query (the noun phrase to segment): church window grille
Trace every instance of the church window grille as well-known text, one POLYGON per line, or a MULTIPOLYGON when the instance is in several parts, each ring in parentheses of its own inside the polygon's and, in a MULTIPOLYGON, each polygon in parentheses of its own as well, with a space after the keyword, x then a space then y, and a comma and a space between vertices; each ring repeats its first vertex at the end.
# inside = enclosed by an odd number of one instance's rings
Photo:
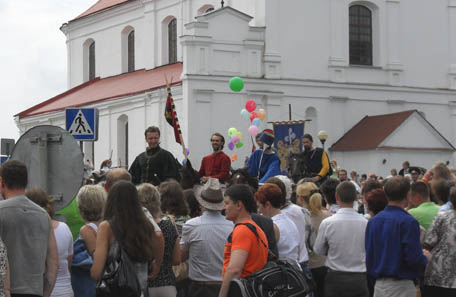
POLYGON ((168 50, 169 64, 177 62, 177 20, 173 18, 168 25, 168 50))
POLYGON ((91 80, 95 78, 95 42, 92 42, 89 46, 89 60, 88 58, 89 66, 89 80, 91 80))
POLYGON ((135 71, 135 39, 134 30, 128 34, 128 72, 132 72, 135 71))
POLYGON ((372 22, 372 13, 370 9, 361 5, 354 5, 349 8, 349 45, 350 65, 365 65, 369 66, 373 65, 373 53, 372 22))

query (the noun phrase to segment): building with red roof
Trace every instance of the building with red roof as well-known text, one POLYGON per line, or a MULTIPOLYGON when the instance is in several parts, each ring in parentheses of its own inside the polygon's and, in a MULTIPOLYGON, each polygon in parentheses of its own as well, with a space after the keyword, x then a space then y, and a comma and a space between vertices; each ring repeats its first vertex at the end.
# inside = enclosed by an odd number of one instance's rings
POLYGON ((242 119, 239 114, 247 99, 255 100, 258 107, 266 110, 266 116, 259 129, 271 128, 270 122, 288 120, 290 103, 294 120, 309 120, 305 132, 315 136, 319 130, 327 131, 331 158, 337 158, 341 167, 358 171, 373 168, 383 174, 390 168, 397 167, 406 159, 421 167, 443 159, 453 164, 453 145, 456 140, 456 40, 456 5, 422 5, 405 1, 346 1, 320 0, 283 2, 275 0, 227 0, 223 9, 219 0, 192 0, 171 2, 166 0, 98 0, 84 12, 61 26, 61 30, 67 38, 68 74, 68 91, 18 113, 15 120, 21 132, 40 124, 65 125, 64 109, 70 107, 93 107, 99 109, 99 141, 84 143, 84 152, 98 164, 112 153, 113 166, 128 166, 145 147, 143 131, 152 124, 162 128, 161 145, 174 153, 178 160, 183 159, 182 148, 175 142, 173 131, 164 118, 166 97, 165 76, 172 81, 172 91, 185 142, 194 166, 198 167, 203 156, 211 152, 209 137, 215 131, 225 135, 231 126, 244 133, 243 147, 226 153, 239 155, 233 167, 243 167, 243 157, 250 155, 251 145, 247 130, 251 123, 242 119), (246 83, 242 92, 232 92, 227 85, 232 76, 241 76, 246 83), (422 23, 419 15, 435 21, 422 23), (425 144, 418 146, 419 139, 426 139, 425 144), (361 163, 355 155, 364 156, 361 163))
POLYGON ((408 160, 413 164, 417 164, 425 168, 430 168, 438 161, 451 162, 455 148, 418 110, 410 110, 402 112, 370 116, 366 116, 357 123, 329 148, 333 158, 344 164, 356 162, 360 171, 365 172, 374 172, 385 175, 391 168, 398 167, 403 161, 408 160), (424 154, 428 157, 421 159, 424 154))

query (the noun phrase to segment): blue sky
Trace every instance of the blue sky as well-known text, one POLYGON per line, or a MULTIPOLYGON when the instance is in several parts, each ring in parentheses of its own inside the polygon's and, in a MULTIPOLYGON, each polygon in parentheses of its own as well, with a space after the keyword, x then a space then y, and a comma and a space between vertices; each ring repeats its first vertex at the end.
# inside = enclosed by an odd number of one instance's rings
POLYGON ((13 120, 14 115, 32 106, 50 98, 66 90, 67 86, 66 77, 67 62, 66 57, 66 39, 64 35, 59 29, 62 24, 72 19, 87 9, 97 1, 95 0, 0 0, 0 34, 2 38, 0 50, 0 90, 1 94, 0 119, 0 138, 19 138, 19 132, 13 120))

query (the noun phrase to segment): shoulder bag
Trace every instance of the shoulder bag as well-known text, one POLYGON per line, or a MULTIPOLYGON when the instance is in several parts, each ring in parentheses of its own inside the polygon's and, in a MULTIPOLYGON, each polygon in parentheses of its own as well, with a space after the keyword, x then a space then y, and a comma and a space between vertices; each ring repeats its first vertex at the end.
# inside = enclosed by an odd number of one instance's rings
MULTIPOLYGON (((228 296, 233 297, 267 297, 271 296, 278 297, 291 297, 306 296, 312 289, 302 272, 294 263, 282 260, 274 260, 268 262, 262 269, 244 278, 234 279, 230 282, 230 286, 228 296)), ((236 224, 235 227, 242 224, 248 227, 256 236, 267 249, 267 246, 259 236, 256 229, 252 224, 246 223, 236 224)), ((228 238, 228 242, 231 242, 232 238, 232 233, 228 238)), ((268 253, 272 253, 271 252, 268 248, 268 253)))
POLYGON ((140 297, 142 293, 140 284, 133 264, 125 251, 115 239, 110 247, 103 273, 96 286, 96 297, 140 297))

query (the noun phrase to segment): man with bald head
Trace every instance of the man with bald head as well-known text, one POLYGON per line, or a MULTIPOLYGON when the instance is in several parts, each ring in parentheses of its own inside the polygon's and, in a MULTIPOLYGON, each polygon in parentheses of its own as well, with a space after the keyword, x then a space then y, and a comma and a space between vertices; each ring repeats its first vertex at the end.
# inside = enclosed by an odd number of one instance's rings
MULTIPOLYGON (((156 260, 154 264, 154 269, 153 274, 148 277, 153 278, 158 274, 160 266, 163 260, 164 250, 164 238, 160 228, 155 221, 153 217, 145 207, 142 208, 146 216, 151 222, 154 227, 157 236, 159 241, 157 246, 158 248, 158 254, 156 260)), ((132 178, 131 174, 125 169, 121 168, 115 168, 109 172, 106 176, 106 182, 104 186, 107 192, 109 193, 109 189, 117 182, 122 180, 131 182, 132 178)))
POLYGON ((121 168, 115 168, 108 172, 106 176, 106 181, 104 186, 107 192, 109 192, 109 189, 117 182, 121 180, 127 181, 131 182, 132 180, 131 174, 125 169, 121 168))

